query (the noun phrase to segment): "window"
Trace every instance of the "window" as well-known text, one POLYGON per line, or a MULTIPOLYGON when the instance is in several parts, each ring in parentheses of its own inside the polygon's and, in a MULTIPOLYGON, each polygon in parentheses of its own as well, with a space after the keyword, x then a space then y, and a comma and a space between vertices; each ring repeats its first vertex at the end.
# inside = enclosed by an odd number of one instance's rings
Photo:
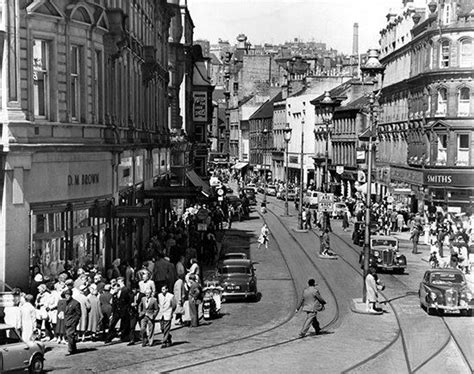
POLYGON ((438 134, 437 137, 437 154, 436 165, 446 165, 447 159, 447 141, 448 137, 447 134, 438 134))
POLYGON ((447 89, 445 88, 440 88, 437 93, 437 107, 436 114, 439 115, 446 115, 447 111, 447 89))
POLYGON ((450 63, 450 42, 446 40, 443 40, 441 44, 440 63, 440 67, 443 68, 449 67, 450 63))
POLYGON ((94 88, 95 92, 94 99, 95 100, 94 107, 96 119, 95 119, 97 123, 102 123, 103 119, 103 72, 102 68, 103 64, 102 59, 102 52, 98 50, 96 52, 94 75, 95 73, 95 80, 96 84, 94 84, 94 88))
POLYGON ((444 24, 446 25, 450 23, 451 15, 451 9, 450 4, 446 4, 445 6, 444 13, 444 24))
POLYGON ((459 90, 458 97, 458 115, 461 116, 468 116, 470 112, 470 92, 469 88, 465 87, 464 87, 459 90))
POLYGON ((80 80, 80 68, 81 64, 80 57, 80 47, 76 46, 72 46, 71 53, 71 98, 70 102, 71 108, 71 119, 74 121, 80 121, 80 108, 81 102, 80 97, 81 93, 80 80))
POLYGON ((472 40, 462 40, 460 46, 460 67, 472 67, 473 63, 472 46, 472 40))
POLYGON ((457 136, 457 150, 456 165, 459 166, 468 166, 469 164, 469 135, 467 134, 461 134, 457 136))
POLYGON ((33 107, 34 105, 33 111, 35 118, 47 118, 48 114, 49 87, 48 82, 48 43, 43 40, 34 39, 33 42, 33 107))

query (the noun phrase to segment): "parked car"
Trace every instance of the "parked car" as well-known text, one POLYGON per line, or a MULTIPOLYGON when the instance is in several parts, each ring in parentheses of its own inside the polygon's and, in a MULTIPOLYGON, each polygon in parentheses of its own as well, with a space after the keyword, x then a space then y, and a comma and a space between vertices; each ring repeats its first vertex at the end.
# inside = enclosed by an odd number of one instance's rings
POLYGON ((257 186, 253 183, 249 183, 251 184, 248 184, 244 187, 247 188, 252 188, 256 194, 258 191, 256 190, 258 190, 257 186))
POLYGON ((257 300, 257 280, 253 263, 250 259, 228 259, 219 264, 217 271, 217 275, 220 284, 223 289, 222 296, 223 300, 231 298, 240 298, 257 300))
POLYGON ((305 192, 303 196, 303 205, 310 208, 317 208, 318 202, 318 192, 316 191, 309 190, 305 192))
POLYGON ((246 196, 249 201, 249 205, 256 205, 257 203, 256 198, 256 194, 254 189, 250 187, 245 187, 243 190, 246 196))
MULTIPOLYGON (((374 235, 370 237, 370 248, 369 267, 374 267, 379 270, 381 269, 386 270, 395 270, 403 273, 407 266, 406 257, 399 253, 399 246, 398 239, 392 236, 374 235)), ((362 268, 364 263, 364 255, 361 254, 360 262, 362 268)))
POLYGON ((257 191, 258 193, 262 193, 262 195, 265 191, 264 188, 264 184, 261 184, 257 186, 257 191))
POLYGON ((335 202, 333 206, 333 210, 332 214, 333 218, 342 218, 343 214, 349 211, 349 210, 346 204, 342 202, 335 202))
POLYGON ((228 260, 241 259, 248 259, 248 257, 246 253, 240 252, 229 252, 221 255, 218 264, 218 268, 224 261, 228 260))
POLYGON ((467 284, 465 276, 461 270, 449 268, 435 268, 426 271, 419 288, 419 292, 420 306, 427 311, 428 315, 434 312, 444 313, 442 312, 463 313, 471 317, 474 306, 474 302, 473 295, 467 284))
POLYGON ((267 185, 266 190, 267 195, 270 196, 276 196, 277 192, 277 189, 275 185, 267 185))
POLYGON ((43 367, 45 348, 44 344, 40 342, 25 342, 23 341, 14 327, 4 324, 0 324, 0 374, 9 371, 18 371, 28 369, 30 373, 43 373, 43 367))

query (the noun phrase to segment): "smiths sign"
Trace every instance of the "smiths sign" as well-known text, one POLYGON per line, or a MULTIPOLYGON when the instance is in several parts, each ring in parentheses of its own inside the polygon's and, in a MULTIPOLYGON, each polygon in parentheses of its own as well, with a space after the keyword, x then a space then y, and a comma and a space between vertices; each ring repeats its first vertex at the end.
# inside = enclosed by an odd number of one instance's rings
POLYGON ((452 170, 438 170, 436 171, 425 171, 424 176, 424 183, 428 186, 442 186, 465 187, 470 187, 474 186, 474 173, 468 171, 456 172, 452 170))
POLYGON ((208 97, 207 92, 193 92, 193 121, 200 122, 207 122, 208 118, 208 97))

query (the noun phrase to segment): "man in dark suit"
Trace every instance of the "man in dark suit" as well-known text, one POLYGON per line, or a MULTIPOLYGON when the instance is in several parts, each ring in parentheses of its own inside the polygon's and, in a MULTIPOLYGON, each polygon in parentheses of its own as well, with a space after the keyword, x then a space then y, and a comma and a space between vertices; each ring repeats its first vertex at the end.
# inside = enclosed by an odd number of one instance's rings
POLYGON ((77 336, 76 329, 78 324, 81 318, 81 308, 79 302, 72 298, 72 292, 70 289, 66 289, 63 293, 63 296, 66 300, 66 307, 64 313, 64 320, 66 333, 66 337, 68 342, 68 354, 73 354, 77 352, 76 341, 77 336))
POLYGON ((155 320, 159 310, 158 302, 156 298, 152 296, 152 291, 150 288, 146 288, 145 292, 145 296, 141 300, 139 306, 139 318, 141 318, 141 324, 142 346, 145 347, 148 343, 151 347, 153 345, 153 341, 155 320))
POLYGON ((115 327, 120 320, 120 336, 122 341, 126 341, 129 337, 130 325, 130 313, 131 297, 129 289, 125 285, 125 279, 122 277, 118 277, 117 282, 118 286, 114 293, 112 304, 113 308, 112 315, 112 319, 110 323, 108 336, 105 343, 110 343, 116 334, 115 327))
POLYGON ((315 330, 317 335, 320 331, 320 327, 319 323, 317 319, 317 312, 323 310, 326 302, 321 296, 318 290, 314 279, 308 279, 308 287, 304 290, 302 298, 300 303, 296 311, 297 313, 302 307, 304 312, 306 312, 306 318, 299 336, 304 337, 311 325, 315 330))

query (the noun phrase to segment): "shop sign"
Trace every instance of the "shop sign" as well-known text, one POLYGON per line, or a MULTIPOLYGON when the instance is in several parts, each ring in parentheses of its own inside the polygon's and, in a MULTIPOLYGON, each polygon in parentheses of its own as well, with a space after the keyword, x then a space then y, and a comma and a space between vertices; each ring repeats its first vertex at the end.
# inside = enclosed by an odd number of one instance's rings
POLYGON ((401 181, 405 182, 409 184, 422 185, 423 183, 423 173, 422 171, 406 169, 399 168, 393 167, 390 172, 390 176, 392 181, 401 181))
POLYGON ((344 171, 344 166, 342 166, 338 165, 337 167, 336 165, 336 173, 340 175, 342 175, 344 171))
POLYGON ((365 171, 359 170, 358 169, 357 180, 357 181, 361 183, 365 183, 366 181, 366 176, 364 172, 365 171))
POLYGON ((298 156, 289 156, 289 163, 296 164, 298 163, 298 156))
POLYGON ((78 185, 82 185, 99 184, 99 173, 96 173, 92 174, 78 174, 68 175, 67 179, 68 185, 69 186, 78 185))
POLYGON ((193 92, 193 121, 202 122, 207 122, 208 105, 207 100, 207 92, 193 92))
POLYGON ((330 212, 333 210, 334 198, 334 194, 330 193, 318 193, 318 211, 321 212, 330 212))
POLYGON ((441 186, 464 187, 474 187, 474 173, 470 172, 457 172, 453 170, 437 170, 435 171, 425 171, 424 176, 424 184, 431 186, 441 186))

